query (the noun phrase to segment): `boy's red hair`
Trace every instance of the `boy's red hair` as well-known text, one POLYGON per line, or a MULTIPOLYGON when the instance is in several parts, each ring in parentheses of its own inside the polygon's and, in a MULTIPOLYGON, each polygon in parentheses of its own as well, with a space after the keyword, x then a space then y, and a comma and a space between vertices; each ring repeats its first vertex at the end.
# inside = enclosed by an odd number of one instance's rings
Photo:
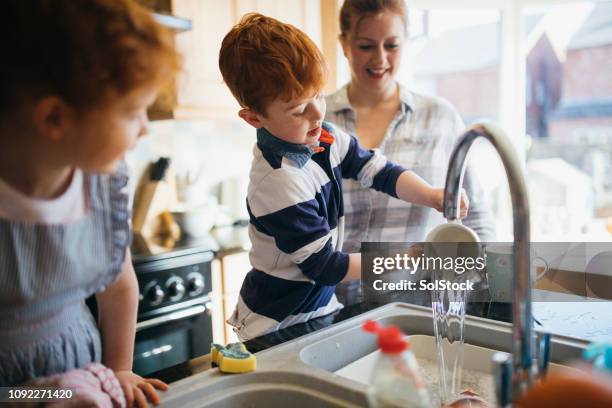
POLYGON ((219 58, 219 66, 225 82, 242 107, 250 109, 265 116, 267 105, 278 98, 286 102, 298 98, 311 96, 323 88, 326 80, 327 70, 323 55, 311 39, 302 31, 291 25, 257 13, 251 13, 244 16, 238 24, 233 27, 223 40, 219 58))

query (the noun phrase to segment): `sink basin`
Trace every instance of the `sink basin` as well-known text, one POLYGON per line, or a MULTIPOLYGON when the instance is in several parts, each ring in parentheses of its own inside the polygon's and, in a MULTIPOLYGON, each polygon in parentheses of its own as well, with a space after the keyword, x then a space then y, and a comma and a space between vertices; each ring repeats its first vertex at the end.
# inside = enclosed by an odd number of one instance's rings
MULTIPOLYGON (((258 369, 253 373, 237 375, 224 375, 213 369, 184 379, 173 384, 163 398, 163 405, 170 407, 281 407, 285 407, 290 400, 292 408, 311 407, 354 407, 367 405, 366 386, 377 348, 375 336, 362 331, 361 326, 368 319, 376 320, 385 325, 394 324, 413 337, 415 355, 425 364, 435 367, 435 350, 431 309, 402 303, 391 303, 321 330, 257 353, 258 369)), ((511 324, 467 316, 465 322, 465 349, 464 366, 467 370, 464 379, 477 381, 483 394, 492 395, 492 384, 490 356, 494 351, 510 351, 511 324)), ((551 362, 560 363, 579 358, 588 342, 578 339, 554 334, 551 338, 551 362)), ((433 372, 430 384, 435 388, 437 368, 433 372)))
POLYGON ((240 375, 222 375, 216 370, 211 370, 217 374, 203 382, 201 379, 194 381, 187 381, 188 384, 180 384, 181 392, 173 389, 169 399, 167 394, 163 402, 163 406, 170 406, 190 408, 201 408, 270 407, 286 407, 289 400, 294 407, 311 407, 348 408, 361 407, 366 405, 365 395, 339 386, 332 382, 322 380, 316 377, 297 373, 280 371, 258 371, 253 373, 240 375))
MULTIPOLYGON (((462 383, 460 389, 474 391, 487 401, 495 401, 495 381, 492 363, 492 355, 497 351, 488 348, 480 347, 464 343, 463 350, 462 383)), ((428 389, 431 398, 437 399, 438 376, 437 351, 434 337, 422 335, 410 336, 410 348, 417 359, 422 378, 428 389)), ((358 382, 367 386, 376 362, 381 352, 377 350, 365 356, 336 371, 335 374, 358 382)), ((550 363, 548 369, 550 373, 564 367, 560 364, 550 363)), ((449 347, 446 342, 443 347, 449 347)))
MULTIPOLYGON (((402 303, 392 303, 346 321, 346 323, 356 321, 351 327, 341 331, 339 326, 333 326, 325 330, 326 334, 320 341, 314 342, 300 350, 300 358, 304 363, 333 372, 377 350, 376 337, 364 332, 361 328, 361 323, 369 319, 377 320, 381 324, 386 326, 392 324, 397 326, 405 333, 409 335, 424 335, 429 336, 433 339, 433 329, 431 309, 402 303)), ((510 352, 511 344, 511 324, 470 316, 465 317, 465 343, 498 351, 510 352)), ((580 358, 583 349, 589 343, 575 338, 555 335, 551 337, 551 362, 562 362, 580 358)))
MULTIPOLYGON (((490 363, 492 354, 496 351, 464 343, 463 349, 464 359, 461 390, 468 389, 476 392, 487 401, 495 401, 494 378, 490 363)), ((426 385, 431 397, 435 398, 437 394, 437 385, 438 371, 435 338, 430 336, 420 335, 410 336, 410 348, 417 359, 422 379, 426 385)), ((334 372, 338 375, 354 380, 367 386, 376 362, 380 354, 379 349, 334 372)))

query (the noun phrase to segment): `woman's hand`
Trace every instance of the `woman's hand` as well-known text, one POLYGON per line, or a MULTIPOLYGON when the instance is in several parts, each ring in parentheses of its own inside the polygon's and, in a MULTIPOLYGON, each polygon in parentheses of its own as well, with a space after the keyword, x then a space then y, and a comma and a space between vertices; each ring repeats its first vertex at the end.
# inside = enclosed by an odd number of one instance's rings
POLYGON ((156 389, 164 391, 168 389, 168 385, 160 380, 156 379, 147 379, 143 378, 129 370, 124 371, 116 371, 115 374, 120 383, 124 393, 127 405, 127 407, 132 407, 135 405, 140 408, 144 408, 148 407, 148 401, 156 405, 158 405, 161 401, 156 389))
MULTIPOLYGON (((444 189, 440 188, 432 188, 430 202, 430 206, 440 212, 443 212, 444 202, 443 204, 444 196, 444 189)), ((469 207, 469 200, 466 191, 462 187, 460 197, 460 220, 466 217, 468 213, 469 207)))

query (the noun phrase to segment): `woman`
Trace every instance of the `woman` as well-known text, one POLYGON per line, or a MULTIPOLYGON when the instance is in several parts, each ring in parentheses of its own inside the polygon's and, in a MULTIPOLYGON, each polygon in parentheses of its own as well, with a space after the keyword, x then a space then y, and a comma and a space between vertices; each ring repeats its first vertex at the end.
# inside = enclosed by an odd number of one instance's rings
MULTIPOLYGON (((404 0, 345 0, 340 12, 340 42, 351 69, 351 81, 333 94, 327 97, 327 113, 325 118, 357 137, 365 148, 379 148, 388 159, 414 171, 434 186, 443 186, 452 148, 465 125, 456 111, 447 101, 411 92, 396 80, 403 48, 407 38, 407 15, 404 0)), ((361 242, 422 242, 428 231, 445 220, 438 212, 429 208, 412 205, 360 186, 357 182, 346 179, 344 192, 346 223, 344 251, 359 252, 361 242)), ((470 200, 470 211, 464 222, 476 231, 483 241, 495 241, 494 220, 472 168, 468 165, 463 183, 470 200)))

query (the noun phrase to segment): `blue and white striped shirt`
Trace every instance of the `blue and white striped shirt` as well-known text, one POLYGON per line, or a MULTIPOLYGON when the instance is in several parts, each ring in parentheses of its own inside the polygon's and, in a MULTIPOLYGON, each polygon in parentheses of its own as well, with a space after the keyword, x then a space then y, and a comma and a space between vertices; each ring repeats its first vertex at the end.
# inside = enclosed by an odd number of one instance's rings
MULTIPOLYGON (((334 296, 335 285, 343 279, 348 269, 348 254, 342 252, 344 220, 342 177, 357 180, 364 186, 396 196, 396 182, 404 168, 389 162, 378 150, 366 150, 360 147, 356 139, 324 121, 322 129, 336 137, 332 145, 321 141, 320 146, 326 148, 323 152, 315 154, 307 161, 295 160, 295 154, 305 147, 296 145, 296 152, 287 152, 287 144, 262 143, 261 139, 254 148, 254 158, 251 166, 247 205, 250 217, 249 234, 252 244, 250 261, 253 268, 247 275, 241 289, 237 307, 227 323, 233 326, 241 340, 246 340, 333 312, 343 307, 334 296)), ((279 141, 265 130, 267 138, 279 141)))

